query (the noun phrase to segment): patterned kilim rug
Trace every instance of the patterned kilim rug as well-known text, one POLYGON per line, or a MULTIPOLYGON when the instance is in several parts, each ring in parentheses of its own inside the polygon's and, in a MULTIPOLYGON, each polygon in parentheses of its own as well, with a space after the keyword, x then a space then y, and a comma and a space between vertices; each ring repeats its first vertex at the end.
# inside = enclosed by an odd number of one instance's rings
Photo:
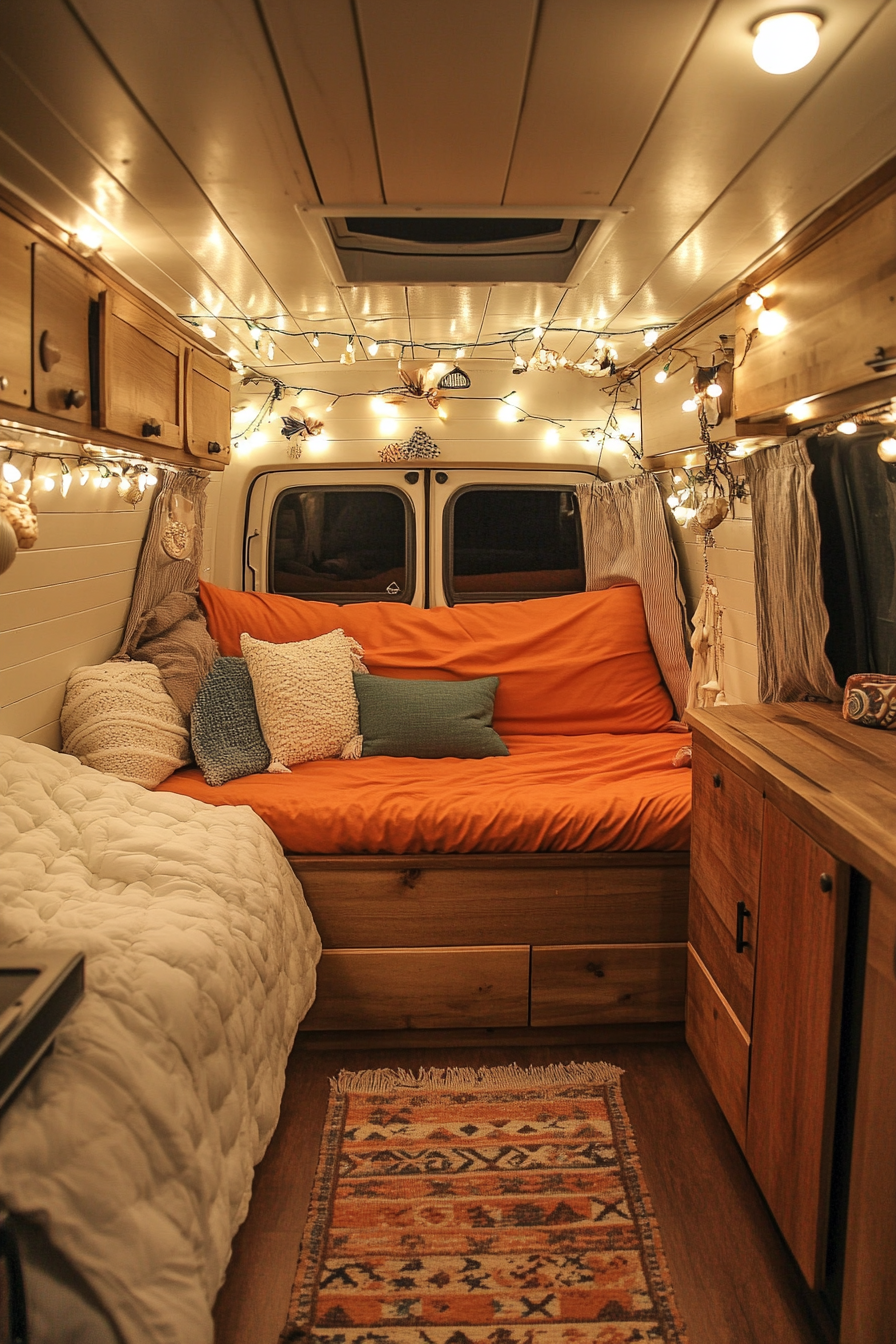
POLYGON ((686 1342, 619 1086, 620 1069, 595 1062, 537 1069, 431 1070, 415 1076, 402 1072, 343 1073, 333 1084, 315 1184, 283 1340, 320 1344, 624 1344, 645 1341, 686 1342))

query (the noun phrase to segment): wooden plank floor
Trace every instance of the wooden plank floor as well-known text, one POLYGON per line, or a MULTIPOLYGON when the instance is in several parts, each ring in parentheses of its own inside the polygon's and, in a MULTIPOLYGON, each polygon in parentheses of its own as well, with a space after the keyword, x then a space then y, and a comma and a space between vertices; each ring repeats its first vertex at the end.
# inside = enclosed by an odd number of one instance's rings
POLYGON ((522 1045, 356 1049, 318 1049, 301 1037, 290 1061, 280 1124, 258 1171, 248 1217, 235 1240, 232 1262, 215 1308, 216 1344, 275 1344, 285 1319, 328 1096, 328 1079, 342 1068, 488 1066, 514 1062, 522 1066, 603 1058, 625 1069, 622 1086, 647 1184, 654 1203, 679 1305, 694 1344, 819 1344, 825 1337, 813 1320, 806 1291, 720 1111, 685 1044, 522 1045))

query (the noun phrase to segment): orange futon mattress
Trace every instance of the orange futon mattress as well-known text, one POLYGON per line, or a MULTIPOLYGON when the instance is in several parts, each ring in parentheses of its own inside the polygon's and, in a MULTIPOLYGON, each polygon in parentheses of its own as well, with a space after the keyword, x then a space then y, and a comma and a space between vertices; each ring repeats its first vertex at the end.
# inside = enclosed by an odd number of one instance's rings
POLYGON ((249 805, 266 821, 287 851, 317 854, 387 854, 496 852, 686 850, 689 844, 690 771, 671 765, 677 748, 690 742, 689 735, 662 731, 639 734, 504 735, 511 755, 477 760, 371 757, 353 761, 329 760, 296 765, 288 775, 257 774, 217 787, 207 786, 197 768, 181 770, 159 786, 160 791, 178 792, 212 804, 249 805))

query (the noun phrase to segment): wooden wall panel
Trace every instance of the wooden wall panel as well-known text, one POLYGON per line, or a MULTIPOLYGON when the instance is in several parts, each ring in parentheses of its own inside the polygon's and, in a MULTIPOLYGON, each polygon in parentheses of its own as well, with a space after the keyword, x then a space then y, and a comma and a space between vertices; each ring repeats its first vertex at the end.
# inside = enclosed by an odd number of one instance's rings
MULTIPOLYGON (((66 500, 57 491, 45 492, 35 485, 41 535, 33 551, 20 553, 0 582, 0 732, 59 749, 59 718, 68 674, 77 666, 101 662, 117 651, 129 606, 136 564, 148 520, 151 500, 148 494, 135 510, 121 500, 113 484, 103 491, 95 487, 93 472, 86 486, 81 486, 76 473, 66 500)), ((38 476, 48 466, 45 460, 38 468, 38 476)))

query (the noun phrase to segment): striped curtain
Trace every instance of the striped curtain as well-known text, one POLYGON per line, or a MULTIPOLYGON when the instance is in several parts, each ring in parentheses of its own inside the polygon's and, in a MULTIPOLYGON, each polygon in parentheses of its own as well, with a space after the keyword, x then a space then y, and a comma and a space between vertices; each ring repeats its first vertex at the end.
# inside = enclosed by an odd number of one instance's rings
POLYGON ((635 581, 641 588, 649 636, 663 677, 680 716, 687 705, 689 673, 685 600, 679 577, 678 563, 668 532, 660 487, 654 476, 645 474, 619 481, 578 485, 577 490, 583 531, 587 587, 589 591, 605 589, 620 581, 635 581))
POLYGON ((167 471, 163 470, 162 481, 155 499, 137 566, 129 614, 117 659, 129 655, 132 641, 144 615, 174 592, 197 592, 199 571, 202 556, 207 474, 189 470, 167 471), (184 559, 173 559, 163 547, 163 534, 169 523, 169 510, 173 496, 179 496, 191 502, 194 510, 194 538, 190 552, 184 559))
POLYGON ((802 439, 794 439, 747 457, 743 463, 752 498, 759 668, 759 698, 762 703, 814 699, 839 701, 843 697, 824 649, 829 623, 822 590, 819 518, 810 480, 814 470, 802 439))

